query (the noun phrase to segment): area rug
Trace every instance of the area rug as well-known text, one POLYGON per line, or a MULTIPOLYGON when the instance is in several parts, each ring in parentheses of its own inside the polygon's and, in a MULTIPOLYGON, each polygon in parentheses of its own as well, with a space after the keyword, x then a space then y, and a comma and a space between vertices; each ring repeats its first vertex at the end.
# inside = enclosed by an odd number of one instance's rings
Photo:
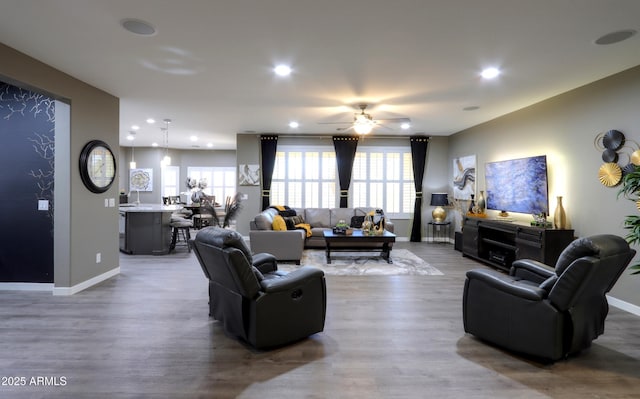
MULTIPOLYGON (((352 252, 342 252, 332 253, 332 263, 327 265, 325 250, 311 250, 307 249, 303 253, 301 261, 301 265, 308 265, 317 267, 321 269, 328 275, 365 275, 369 276, 380 275, 443 275, 443 273, 420 258, 407 249, 395 249, 391 251, 391 258, 393 263, 389 264, 385 260, 378 257, 373 257, 374 253, 352 252)), ((278 263, 278 269, 289 271, 294 270, 302 266, 288 263, 278 263)))

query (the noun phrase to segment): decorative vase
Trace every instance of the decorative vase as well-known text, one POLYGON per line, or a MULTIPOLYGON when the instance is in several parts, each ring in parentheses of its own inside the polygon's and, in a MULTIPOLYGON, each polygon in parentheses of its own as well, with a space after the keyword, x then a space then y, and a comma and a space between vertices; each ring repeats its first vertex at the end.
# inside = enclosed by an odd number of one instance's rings
POLYGON ((566 215, 562 202, 562 196, 557 196, 557 203, 554 215, 554 227, 557 229, 564 229, 566 226, 566 215))
POLYGON ((480 190, 480 193, 478 198, 477 205, 479 213, 484 213, 486 209, 486 202, 484 194, 484 191, 480 190))
POLYGON ((199 190, 195 191, 194 191, 191 198, 192 202, 196 203, 200 203, 203 195, 203 192, 199 190))

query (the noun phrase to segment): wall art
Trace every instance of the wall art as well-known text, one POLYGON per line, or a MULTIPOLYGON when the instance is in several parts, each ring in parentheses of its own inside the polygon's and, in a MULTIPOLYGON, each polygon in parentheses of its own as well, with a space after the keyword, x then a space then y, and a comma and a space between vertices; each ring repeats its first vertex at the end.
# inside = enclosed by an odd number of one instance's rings
POLYGON ((240 164, 238 168, 239 185, 244 186, 255 186, 260 185, 260 169, 259 165, 255 164, 240 164))
POLYGON ((139 169, 130 169, 130 191, 138 191, 149 192, 153 191, 153 169, 149 168, 143 168, 139 169))
POLYGON ((468 156, 461 157, 453 159, 453 189, 454 199, 465 200, 470 200, 472 194, 475 194, 476 168, 476 155, 470 155, 468 156))

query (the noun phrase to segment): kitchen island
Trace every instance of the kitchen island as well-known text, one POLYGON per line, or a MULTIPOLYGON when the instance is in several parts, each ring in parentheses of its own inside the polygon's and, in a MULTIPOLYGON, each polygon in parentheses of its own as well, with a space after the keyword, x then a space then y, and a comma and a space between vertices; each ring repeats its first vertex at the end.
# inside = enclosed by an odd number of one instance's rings
POLYGON ((140 204, 120 204, 119 211, 120 216, 119 225, 119 233, 120 251, 128 254, 137 255, 163 255, 169 253, 171 238, 171 231, 170 222, 172 213, 182 208, 180 205, 140 204))

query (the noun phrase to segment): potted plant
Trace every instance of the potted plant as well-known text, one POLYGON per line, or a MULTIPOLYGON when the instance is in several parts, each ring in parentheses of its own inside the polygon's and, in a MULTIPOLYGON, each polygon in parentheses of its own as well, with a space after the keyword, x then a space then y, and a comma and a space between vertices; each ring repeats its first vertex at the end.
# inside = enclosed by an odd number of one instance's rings
MULTIPOLYGON (((635 167, 632 171, 628 173, 623 177, 621 187, 618 192, 618 198, 622 195, 627 199, 635 202, 640 211, 640 167, 635 167)), ((629 244, 634 245, 640 244, 640 215, 637 214, 633 215, 626 215, 624 222, 624 228, 629 231, 625 238, 629 244)), ((632 274, 640 274, 640 262, 637 262, 629 267, 633 270, 632 274)))

